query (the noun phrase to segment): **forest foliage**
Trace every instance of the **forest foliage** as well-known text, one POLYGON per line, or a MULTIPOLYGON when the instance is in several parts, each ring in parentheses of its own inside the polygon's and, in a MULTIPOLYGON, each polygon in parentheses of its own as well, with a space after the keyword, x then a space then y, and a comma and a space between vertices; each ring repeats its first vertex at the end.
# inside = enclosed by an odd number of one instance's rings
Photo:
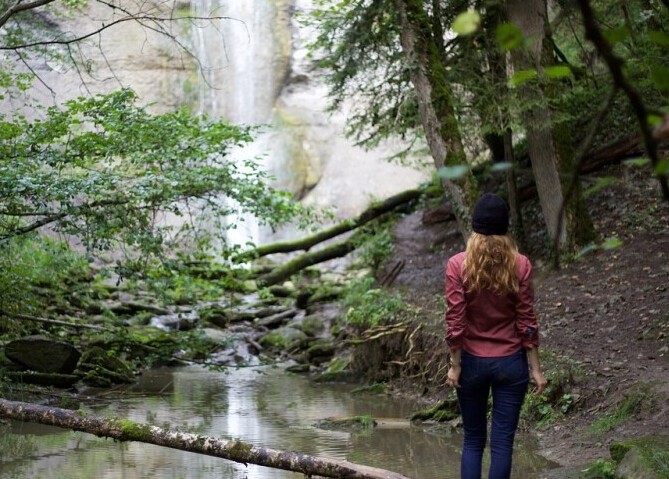
MULTIPOLYGON (((667 136, 669 81, 669 5, 658 0, 550 2, 528 1, 526 13, 514 19, 514 1, 317 0, 314 8, 299 18, 317 32, 310 49, 316 65, 328 83, 332 110, 351 106, 347 133, 361 146, 371 148, 388 138, 401 138, 405 147, 394 159, 433 157, 436 175, 465 235, 467 214, 477 193, 488 187, 490 177, 509 200, 517 229, 522 223, 516 175, 531 164, 546 223, 546 242, 571 253, 592 246, 596 233, 575 229, 589 223, 579 204, 586 193, 579 188, 579 166, 587 153, 629 137, 639 137, 644 153, 634 163, 658 178, 658 192, 668 197, 669 162, 658 149, 667 136), (548 152, 537 149, 537 138, 552 147, 548 152), (541 25, 526 25, 540 14, 541 25), (547 171, 553 180, 540 182, 547 171)), ((33 275, 23 252, 30 248, 55 251, 40 232, 81 243, 88 261, 101 253, 113 253, 118 274, 147 274, 147 268, 174 268, 176 263, 234 257, 239 246, 226 243, 226 230, 237 227, 229 215, 246 211, 273 227, 298 218, 307 223, 312 214, 284 192, 276 191, 253 157, 240 162, 226 161, 231 152, 250 142, 257 130, 181 110, 162 114, 149 113, 129 88, 107 94, 84 97, 51 107, 31 106, 40 115, 27 117, 20 108, 0 114, 0 284, 3 288, 2 308, 19 308, 28 302, 17 278, 33 275)), ((86 39, 62 35, 54 18, 78 15, 97 0, 27 2, 0 1, 0 48, 6 55, 0 67, 0 81, 5 97, 27 92, 41 78, 30 66, 35 59, 71 61, 84 76, 90 66, 76 54, 77 43, 86 39)), ((122 21, 135 21, 180 43, 169 22, 195 19, 179 9, 162 16, 142 11, 143 2, 128 1, 122 8, 122 21)), ((101 25, 96 36, 114 25, 101 25)), ((514 232, 522 243, 522 228, 514 232)))

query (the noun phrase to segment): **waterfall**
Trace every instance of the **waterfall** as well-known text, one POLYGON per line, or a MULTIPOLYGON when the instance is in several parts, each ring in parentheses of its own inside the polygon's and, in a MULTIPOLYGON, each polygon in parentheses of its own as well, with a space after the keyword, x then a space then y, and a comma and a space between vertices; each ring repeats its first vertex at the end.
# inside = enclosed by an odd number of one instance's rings
MULTIPOLYGON (((361 148, 343 134, 348 119, 345 109, 332 115, 326 113, 328 106, 327 87, 320 73, 316 71, 305 46, 315 34, 292 19, 292 11, 307 11, 313 7, 312 0, 199 0, 193 3, 197 15, 205 18, 213 16, 226 17, 213 23, 202 21, 201 28, 195 28, 194 39, 202 73, 198 99, 200 112, 238 124, 266 124, 268 129, 250 145, 225 159, 232 161, 252 157, 262 157, 261 164, 274 179, 273 187, 293 193, 296 199, 309 206, 332 208, 339 219, 351 218, 360 213, 372 199, 385 198, 405 189, 412 188, 429 177, 429 173, 389 163, 385 160, 403 146, 387 142, 370 152, 361 148)), ((228 243, 243 245, 248 242, 258 244, 294 238, 302 233, 290 226, 276 232, 260 227, 256 218, 230 218, 240 227, 227 233, 228 243)))
MULTIPOLYGON (((198 92, 198 111, 216 119, 220 118, 237 125, 268 125, 272 131, 272 112, 280 87, 279 80, 286 74, 275 70, 283 63, 277 60, 279 43, 275 41, 277 24, 276 8, 272 0, 198 0, 194 5, 195 15, 199 17, 224 17, 220 20, 202 21, 194 28, 193 38, 200 69, 200 76, 198 92)), ((261 229, 258 220, 249 215, 228 217, 228 225, 237 225, 226 233, 227 243, 243 245, 249 242, 257 244, 261 241, 261 229)), ((251 157, 262 158, 260 164, 267 172, 272 169, 277 152, 270 150, 269 132, 257 136, 253 143, 231 153, 225 160, 240 162, 251 157)))

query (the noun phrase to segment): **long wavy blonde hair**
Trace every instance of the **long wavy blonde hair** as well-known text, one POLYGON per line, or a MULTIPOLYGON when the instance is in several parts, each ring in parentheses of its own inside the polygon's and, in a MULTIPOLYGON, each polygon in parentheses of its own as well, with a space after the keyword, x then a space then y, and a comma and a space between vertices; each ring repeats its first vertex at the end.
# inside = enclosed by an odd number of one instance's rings
POLYGON ((495 293, 501 295, 518 292, 519 282, 516 271, 516 265, 518 250, 514 242, 508 235, 484 235, 473 232, 468 239, 466 249, 466 258, 463 265, 463 277, 468 292, 484 290, 491 290, 495 293))

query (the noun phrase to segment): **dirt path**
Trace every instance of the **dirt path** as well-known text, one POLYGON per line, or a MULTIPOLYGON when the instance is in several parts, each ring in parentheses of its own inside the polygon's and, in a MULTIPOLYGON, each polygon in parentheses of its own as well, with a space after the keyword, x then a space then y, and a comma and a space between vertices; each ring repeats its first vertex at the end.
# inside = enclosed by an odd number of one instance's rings
MULTIPOLYGON (((669 261, 669 205, 659 199, 659 189, 648 173, 617 166, 598 175, 614 178, 613 185, 589 197, 588 204, 597 229, 603 239, 617 237, 623 242, 618 248, 593 250, 557 272, 546 267, 538 250, 527 251, 535 265, 536 310, 540 319, 543 346, 558 357, 576 364, 579 372, 568 393, 573 405, 571 412, 537 431, 545 456, 565 466, 587 464, 598 458, 609 458, 608 445, 613 441, 648 435, 669 434, 669 261), (614 418, 624 402, 632 396, 638 400, 632 416, 618 424, 613 419, 596 433, 592 425, 603 418, 614 418)), ((404 266, 392 285, 406 291, 425 308, 433 308, 433 314, 443 314, 438 299, 443 290, 444 265, 447 257, 462 249, 463 244, 452 221, 425 225, 423 211, 406 217, 394 229, 396 239, 394 263, 401 262, 404 266)), ((536 205, 527 204, 524 214, 528 224, 541 224, 536 205)), ((538 232, 529 231, 529 236, 538 244, 538 232)), ((590 177, 586 181, 593 182, 598 178, 590 177)))

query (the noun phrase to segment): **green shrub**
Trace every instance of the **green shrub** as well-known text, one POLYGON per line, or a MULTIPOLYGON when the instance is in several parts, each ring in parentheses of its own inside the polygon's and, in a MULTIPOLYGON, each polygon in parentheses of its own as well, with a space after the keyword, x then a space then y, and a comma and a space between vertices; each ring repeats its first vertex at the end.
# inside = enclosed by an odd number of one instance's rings
POLYGON ((391 324, 405 319, 410 310, 399 293, 392 293, 384 289, 375 287, 375 280, 371 277, 365 277, 361 279, 350 281, 343 300, 346 310, 344 318, 347 325, 353 326, 362 330, 381 325, 391 324))
MULTIPOLYGON (((84 257, 71 250, 66 243, 35 235, 9 239, 0 244, 0 311, 6 312, 9 317, 13 314, 33 314, 38 315, 48 307, 61 302, 74 282, 87 279, 89 274, 88 263, 84 257)), ((20 328, 19 323, 8 321, 3 324, 2 334, 16 333, 20 328)))
POLYGON ((616 470, 617 466, 614 462, 602 459, 597 459, 593 464, 582 470, 585 478, 590 479, 617 479, 616 470))

